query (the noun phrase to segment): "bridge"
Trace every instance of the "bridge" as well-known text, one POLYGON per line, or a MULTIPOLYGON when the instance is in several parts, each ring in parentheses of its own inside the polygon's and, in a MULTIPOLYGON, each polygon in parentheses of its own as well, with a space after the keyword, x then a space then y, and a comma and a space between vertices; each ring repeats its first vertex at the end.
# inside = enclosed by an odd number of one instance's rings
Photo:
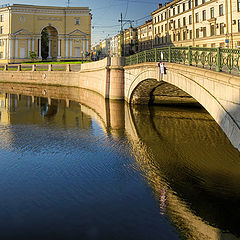
POLYGON ((240 68, 240 50, 232 50, 217 48, 213 49, 191 48, 173 48, 169 47, 150 50, 126 58, 126 65, 124 68, 124 96, 127 101, 131 103, 148 103, 154 100, 154 93, 158 88, 158 94, 163 102, 167 100, 173 101, 185 99, 190 96, 203 106, 220 126, 230 140, 234 147, 240 149, 240 79, 238 75, 240 68), (167 73, 163 75, 159 73, 159 68, 157 62, 166 62, 167 73))
POLYGON ((36 65, 24 70, 19 65, 16 72, 5 66, 1 72, 1 83, 20 83, 44 85, 76 87, 93 91, 101 94, 104 98, 114 100, 125 100, 131 104, 147 104, 152 102, 167 103, 180 103, 178 102, 190 103, 197 102, 203 106, 220 126, 230 140, 234 147, 240 150, 240 77, 238 76, 240 69, 240 50, 215 48, 177 47, 179 48, 168 47, 149 50, 124 58, 112 57, 114 58, 106 58, 97 62, 82 64, 78 71, 71 71, 69 64, 65 69, 54 71, 51 64, 46 71, 38 71, 36 65), (159 74, 158 62, 164 62, 167 69, 167 74, 159 74))

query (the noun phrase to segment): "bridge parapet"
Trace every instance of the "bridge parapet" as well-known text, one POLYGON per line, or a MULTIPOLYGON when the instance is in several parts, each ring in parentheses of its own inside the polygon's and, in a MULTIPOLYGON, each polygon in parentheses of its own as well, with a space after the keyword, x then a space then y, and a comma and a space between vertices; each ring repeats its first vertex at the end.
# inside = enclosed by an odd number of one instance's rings
POLYGON ((189 47, 176 47, 168 46, 170 47, 156 48, 148 50, 126 57, 126 65, 133 65, 141 63, 152 62, 168 62, 177 63, 204 68, 217 71, 218 72, 222 71, 235 74, 240 74, 240 49, 216 48, 211 48, 189 47))

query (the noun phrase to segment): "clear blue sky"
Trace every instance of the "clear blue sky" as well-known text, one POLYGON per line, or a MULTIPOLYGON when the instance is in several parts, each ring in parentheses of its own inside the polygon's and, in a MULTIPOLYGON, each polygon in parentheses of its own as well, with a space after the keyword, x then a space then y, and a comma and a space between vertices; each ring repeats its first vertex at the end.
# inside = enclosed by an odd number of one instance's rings
MULTIPOLYGON (((120 13, 122 12, 125 19, 135 20, 133 26, 138 26, 142 24, 147 20, 150 19, 150 13, 158 8, 158 3, 162 3, 166 1, 162 0, 101 0, 71 0, 70 6, 75 7, 84 7, 86 6, 90 8, 93 15, 92 26, 93 26, 92 33, 92 44, 96 44, 99 40, 116 35, 120 29, 120 24, 118 21, 120 18, 120 13), (140 18, 142 20, 135 21, 140 18)), ((10 1, 0 1, 0 4, 7 4, 5 3, 14 4, 26 4, 41 5, 62 6, 66 6, 68 0, 55 0, 49 1, 43 0, 39 0, 35 2, 31 0, 12 0, 10 1)), ((126 24, 125 27, 128 28, 130 24, 126 24)))

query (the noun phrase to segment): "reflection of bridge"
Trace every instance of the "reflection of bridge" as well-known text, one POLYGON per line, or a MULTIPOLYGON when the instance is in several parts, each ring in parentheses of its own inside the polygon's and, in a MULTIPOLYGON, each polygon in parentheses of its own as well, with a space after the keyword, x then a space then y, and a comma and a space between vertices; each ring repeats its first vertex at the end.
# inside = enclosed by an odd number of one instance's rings
MULTIPOLYGON (((231 158, 236 160, 239 156, 237 150, 232 151, 232 147, 224 137, 219 129, 215 127, 215 123, 208 114, 199 112, 170 111, 150 112, 148 107, 142 109, 137 106, 131 109, 120 101, 106 101, 102 96, 91 91, 77 88, 25 85, 0 84, 1 91, 15 95, 15 99, 21 99, 21 95, 28 95, 30 101, 38 101, 38 97, 45 98, 45 102, 50 106, 57 104, 56 98, 65 102, 66 108, 71 107, 74 101, 74 106, 80 105, 79 109, 96 120, 106 133, 119 138, 125 133, 132 147, 132 152, 136 159, 154 193, 159 201, 161 212, 168 215, 173 224, 189 239, 236 239, 231 234, 223 233, 221 229, 226 230, 233 222, 238 215, 230 211, 232 204, 229 205, 226 211, 216 204, 224 197, 216 190, 217 194, 211 192, 211 185, 221 186, 223 173, 227 172, 225 181, 231 186, 228 193, 234 199, 239 198, 239 167, 233 167, 232 161, 226 161, 231 153, 231 158), (190 181, 186 166, 196 176, 208 180, 207 182, 194 180, 190 181), (219 220, 218 212, 224 213, 228 212, 230 217, 219 220), (216 201, 203 198, 208 194, 219 197, 216 201), (184 200, 190 198, 193 205, 189 206, 184 200), (217 226, 213 227, 204 222, 215 223, 218 219, 217 226), (167 185, 166 180, 167 178, 171 179, 167 185), (203 151, 210 148, 214 151, 203 151), (186 184, 184 189, 180 183, 186 184), (230 169, 232 174, 228 175, 230 169)), ((79 114, 77 107, 74 112, 73 119, 79 114)), ((231 229, 235 233, 239 228, 231 229)), ((15 121, 21 117, 15 116, 15 121)), ((87 121, 84 126, 90 126, 87 121)))

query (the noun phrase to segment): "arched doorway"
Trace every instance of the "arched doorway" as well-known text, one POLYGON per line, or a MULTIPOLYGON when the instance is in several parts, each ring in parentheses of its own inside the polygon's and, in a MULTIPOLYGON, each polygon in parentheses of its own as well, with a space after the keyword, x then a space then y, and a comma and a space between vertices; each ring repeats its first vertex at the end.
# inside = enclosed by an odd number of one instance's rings
POLYGON ((57 29, 51 26, 48 26, 44 28, 43 29, 41 33, 41 55, 43 60, 51 59, 56 60, 57 60, 58 52, 58 34, 57 29))

